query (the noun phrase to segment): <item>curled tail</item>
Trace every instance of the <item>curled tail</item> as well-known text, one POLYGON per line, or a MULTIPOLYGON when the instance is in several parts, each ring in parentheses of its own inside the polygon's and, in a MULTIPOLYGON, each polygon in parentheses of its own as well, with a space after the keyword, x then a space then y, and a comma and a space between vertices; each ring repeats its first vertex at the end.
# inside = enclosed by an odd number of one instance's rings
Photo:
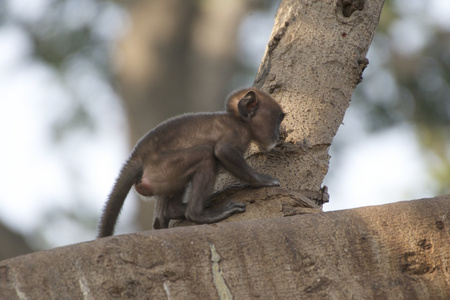
POLYGON ((105 205, 99 226, 98 238, 109 236, 113 234, 115 225, 127 195, 133 185, 141 179, 143 171, 142 164, 138 161, 129 159, 122 168, 105 205))

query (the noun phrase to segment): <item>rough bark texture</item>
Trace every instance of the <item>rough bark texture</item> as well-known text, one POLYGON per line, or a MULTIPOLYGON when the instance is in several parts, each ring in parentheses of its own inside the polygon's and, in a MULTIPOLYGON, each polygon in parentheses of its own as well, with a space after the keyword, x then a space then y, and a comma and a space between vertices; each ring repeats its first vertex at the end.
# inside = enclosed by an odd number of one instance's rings
MULTIPOLYGON (((302 193, 319 202, 328 200, 323 198, 322 182, 328 170, 329 160, 328 149, 342 121, 353 91, 360 79, 367 60, 365 56, 374 35, 384 1, 340 0, 317 1, 311 0, 284 0, 279 7, 270 39, 255 81, 255 86, 263 89, 281 103, 287 113, 284 123, 285 140, 283 144, 275 149, 269 156, 262 155, 254 147, 249 153, 249 163, 262 172, 272 174, 280 179, 282 187, 302 193)), ((218 185, 219 190, 233 180, 224 174, 218 185)))
POLYGON ((248 299, 450 299, 450 195, 435 198, 341 211, 263 220, 177 228, 113 237, 27 255, 0 262, 0 294, 2 299, 124 299, 248 299))

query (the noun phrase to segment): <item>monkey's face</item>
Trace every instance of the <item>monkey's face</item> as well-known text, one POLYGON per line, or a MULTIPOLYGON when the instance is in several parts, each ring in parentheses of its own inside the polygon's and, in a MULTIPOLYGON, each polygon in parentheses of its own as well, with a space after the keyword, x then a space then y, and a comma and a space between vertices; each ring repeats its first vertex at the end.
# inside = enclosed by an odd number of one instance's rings
POLYGON ((258 146, 264 150, 271 150, 276 144, 280 137, 280 125, 284 118, 285 114, 279 104, 267 94, 255 88, 249 88, 240 90, 231 95, 227 101, 227 110, 228 112, 244 121, 249 130, 252 139, 258 146))
POLYGON ((280 136, 280 126, 285 116, 285 114, 279 105, 275 101, 271 99, 274 103, 263 103, 259 106, 258 110, 250 121, 250 125, 252 137, 252 139, 260 148, 264 150, 269 151, 274 148, 279 140, 280 136))

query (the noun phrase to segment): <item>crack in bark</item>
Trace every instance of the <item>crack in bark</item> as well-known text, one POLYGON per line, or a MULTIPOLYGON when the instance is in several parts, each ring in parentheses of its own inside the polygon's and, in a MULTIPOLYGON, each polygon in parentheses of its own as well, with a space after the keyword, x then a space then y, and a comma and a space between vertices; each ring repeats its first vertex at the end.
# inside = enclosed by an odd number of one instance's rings
POLYGON ((214 285, 215 286, 220 299, 227 300, 231 300, 234 298, 233 297, 223 277, 223 273, 220 267, 219 263, 221 259, 220 255, 218 253, 214 244, 210 244, 211 255, 212 269, 212 270, 214 285))

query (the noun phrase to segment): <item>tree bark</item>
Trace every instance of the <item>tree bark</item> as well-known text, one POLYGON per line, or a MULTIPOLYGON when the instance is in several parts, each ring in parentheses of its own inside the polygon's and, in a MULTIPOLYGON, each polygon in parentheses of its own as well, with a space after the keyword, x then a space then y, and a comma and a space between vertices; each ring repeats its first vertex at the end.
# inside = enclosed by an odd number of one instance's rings
MULTIPOLYGON (((255 80, 255 86, 264 90, 281 103, 287 114, 284 122, 284 142, 266 155, 261 153, 254 147, 250 150, 248 160, 251 165, 262 172, 274 175, 279 178, 283 188, 303 193, 320 204, 327 201, 328 197, 322 183, 328 170, 329 160, 328 149, 342 121, 353 91, 361 79, 362 72, 367 64, 366 54, 375 32, 384 0, 369 1, 355 0, 320 1, 306 0, 283 0, 279 7, 270 39, 262 62, 255 80)), ((229 175, 223 174, 218 183, 217 191, 235 182, 229 175)))
POLYGON ((434 198, 340 211, 262 220, 169 229, 112 237, 18 257, 0 262, 0 293, 3 299, 109 299, 114 298, 161 299, 398 299, 450 299, 450 195, 434 198))

